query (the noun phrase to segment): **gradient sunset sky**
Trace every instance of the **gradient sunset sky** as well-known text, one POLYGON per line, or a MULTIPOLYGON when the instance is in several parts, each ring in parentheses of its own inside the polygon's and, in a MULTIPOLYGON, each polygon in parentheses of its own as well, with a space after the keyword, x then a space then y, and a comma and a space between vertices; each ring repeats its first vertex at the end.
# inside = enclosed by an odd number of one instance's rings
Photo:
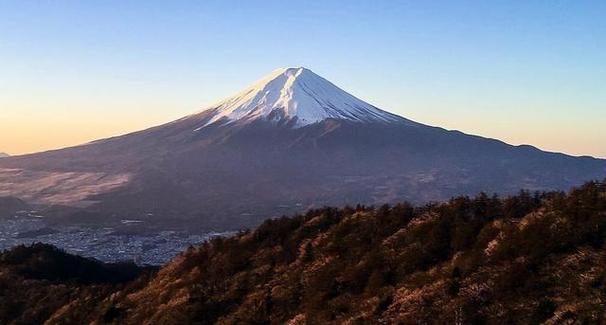
POLYGON ((606 1, 308 1, 16 1, 0 1, 0 152, 19 154, 68 146, 141 129, 173 120, 197 111, 237 91, 279 67, 304 66, 371 104, 419 122, 499 139, 514 144, 531 144, 545 150, 606 157, 606 1))

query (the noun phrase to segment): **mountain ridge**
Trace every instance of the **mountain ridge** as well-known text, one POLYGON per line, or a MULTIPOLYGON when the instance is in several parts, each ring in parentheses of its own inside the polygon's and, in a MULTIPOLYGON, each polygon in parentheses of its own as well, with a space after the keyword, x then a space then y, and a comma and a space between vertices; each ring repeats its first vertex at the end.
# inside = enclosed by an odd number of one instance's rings
POLYGON ((267 220, 255 230, 242 232, 230 238, 216 238, 197 247, 192 247, 158 270, 143 270, 126 266, 110 269, 116 276, 109 277, 107 265, 69 256, 45 245, 17 248, 0 254, 0 303, 0 322, 8 324, 48 323, 151 324, 277 324, 376 323, 401 324, 433 323, 448 324, 554 324, 567 323, 600 324, 605 321, 606 281, 606 218, 606 183, 591 182, 567 192, 531 193, 522 191, 516 195, 502 198, 481 194, 471 197, 455 197, 446 202, 415 206, 405 202, 392 205, 314 209, 293 217, 267 220), (99 275, 90 280, 92 273, 62 265, 61 260, 71 260, 73 265, 83 264, 99 275), (129 282, 116 284, 120 278, 129 282), (54 299, 31 299, 50 296, 54 299))

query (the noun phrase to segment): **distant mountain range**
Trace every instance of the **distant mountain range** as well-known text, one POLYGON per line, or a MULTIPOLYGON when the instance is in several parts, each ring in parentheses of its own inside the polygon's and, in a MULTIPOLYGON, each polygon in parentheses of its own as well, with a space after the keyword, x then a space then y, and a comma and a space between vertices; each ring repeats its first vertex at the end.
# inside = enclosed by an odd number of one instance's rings
POLYGON ((0 158, 9 157, 9 155, 3 152, 0 152, 0 158))
POLYGON ((606 175, 606 161, 589 157, 575 157, 563 154, 546 152, 530 146, 514 146, 498 141, 421 124, 379 109, 347 93, 306 68, 278 69, 245 90, 200 112, 169 123, 141 131, 70 148, 2 159, 0 163, 0 195, 18 197, 30 203, 54 206, 51 210, 70 221, 110 222, 126 218, 142 220, 163 227, 184 226, 199 230, 225 230, 256 225, 266 217, 292 213, 323 205, 376 204, 406 200, 421 202, 446 199, 454 195, 481 192, 509 194, 522 188, 532 190, 564 190, 592 179, 603 179, 606 175))

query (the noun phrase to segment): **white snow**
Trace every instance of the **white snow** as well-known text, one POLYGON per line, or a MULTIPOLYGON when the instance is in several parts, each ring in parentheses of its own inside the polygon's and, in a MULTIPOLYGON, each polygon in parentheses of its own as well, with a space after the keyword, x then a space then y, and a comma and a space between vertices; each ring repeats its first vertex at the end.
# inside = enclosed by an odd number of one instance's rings
POLYGON ((211 118, 203 127, 219 121, 229 123, 236 121, 243 122, 248 122, 260 119, 275 121, 292 121, 295 128, 319 122, 328 118, 349 120, 360 122, 381 122, 385 123, 398 122, 413 123, 399 116, 379 109, 349 94, 310 70, 302 67, 277 69, 267 76, 241 92, 212 106, 207 110, 212 110, 211 118))

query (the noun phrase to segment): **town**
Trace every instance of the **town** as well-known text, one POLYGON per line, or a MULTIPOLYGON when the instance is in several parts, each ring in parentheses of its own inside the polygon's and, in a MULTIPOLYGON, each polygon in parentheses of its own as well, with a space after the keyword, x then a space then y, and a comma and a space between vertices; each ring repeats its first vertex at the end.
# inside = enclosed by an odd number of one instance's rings
MULTIPOLYGON (((0 250, 6 250, 21 244, 28 245, 38 242, 51 244, 70 253, 96 259, 105 262, 111 262, 132 261, 139 265, 160 265, 164 264, 191 246, 196 246, 213 237, 230 235, 234 232, 214 232, 200 235, 196 234, 190 234, 179 231, 141 232, 130 232, 110 227, 103 227, 95 228, 83 226, 49 226, 44 217, 33 211, 22 211, 13 216, 0 220, 0 250)), ((125 227, 137 223, 130 220, 124 220, 125 227)))

